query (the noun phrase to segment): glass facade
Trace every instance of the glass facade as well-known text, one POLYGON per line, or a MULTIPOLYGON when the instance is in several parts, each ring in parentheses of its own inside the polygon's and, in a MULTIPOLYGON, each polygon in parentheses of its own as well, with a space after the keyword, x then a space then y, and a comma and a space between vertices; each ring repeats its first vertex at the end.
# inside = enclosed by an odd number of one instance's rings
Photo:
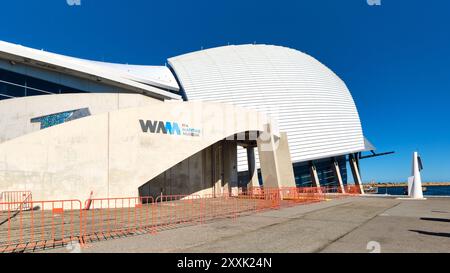
POLYGON ((39 79, 2 69, 0 69, 0 100, 5 99, 19 97, 41 95, 52 94, 75 93, 85 93, 87 92, 73 88, 62 85, 39 79))
MULTIPOLYGON (((339 186, 337 179, 334 173, 333 166, 333 158, 323 159, 314 161, 317 171, 321 186, 339 186)), ((313 187, 310 169, 310 162, 301 162, 293 165, 296 184, 297 187, 313 187)), ((346 156, 341 156, 336 158, 338 162, 340 169, 341 177, 345 186, 347 183, 347 163, 346 156)), ((246 187, 248 180, 248 171, 238 173, 239 187, 246 187)), ((260 170, 258 170, 258 176, 261 187, 262 185, 262 178, 260 170)))
MULTIPOLYGON (((333 158, 326 158, 328 159, 315 160, 314 162, 320 182, 321 186, 337 186, 339 185, 333 169, 333 158)), ((314 186, 312 181, 310 167, 310 162, 303 162, 294 164, 294 173, 297 187, 309 187, 314 186)), ((345 186, 347 183, 347 175, 346 156, 341 156, 336 158, 338 162, 340 169, 341 177, 345 186)))

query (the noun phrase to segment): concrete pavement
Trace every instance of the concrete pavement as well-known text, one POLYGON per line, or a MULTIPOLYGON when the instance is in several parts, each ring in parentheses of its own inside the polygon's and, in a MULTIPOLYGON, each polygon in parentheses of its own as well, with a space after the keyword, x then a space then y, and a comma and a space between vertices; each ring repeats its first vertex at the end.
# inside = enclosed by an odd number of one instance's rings
MULTIPOLYGON (((231 219, 218 220, 202 225, 188 226, 160 232, 156 235, 149 234, 93 243, 80 251, 89 253, 108 252, 174 252, 201 253, 205 252, 246 253, 251 252, 262 253, 283 252, 370 252, 374 248, 383 252, 450 252, 450 198, 431 198, 425 201, 412 201, 378 197, 356 197, 288 208, 240 217, 235 222, 231 219)), ((68 252, 64 249, 55 249, 48 252, 68 252)))

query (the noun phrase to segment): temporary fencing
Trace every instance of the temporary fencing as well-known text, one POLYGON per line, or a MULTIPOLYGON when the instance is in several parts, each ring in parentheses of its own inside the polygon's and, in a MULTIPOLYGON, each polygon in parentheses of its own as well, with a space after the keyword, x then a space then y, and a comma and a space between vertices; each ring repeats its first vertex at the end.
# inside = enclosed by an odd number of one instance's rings
POLYGON ((324 201, 326 198, 326 194, 322 188, 310 187, 283 187, 281 188, 250 188, 248 192, 256 196, 261 195, 263 200, 271 201, 271 205, 270 208, 273 209, 279 207, 294 206, 303 203, 307 203, 324 201))
POLYGON ((25 206, 29 204, 28 202, 32 201, 32 195, 31 191, 5 191, 0 194, 0 202, 3 203, 9 204, 8 207, 4 208, 3 207, 0 209, 5 210, 10 208, 14 209, 18 209, 25 206), (16 208, 12 208, 12 204, 14 204, 16 208))
POLYGON ((80 242, 81 226, 80 218, 81 208, 81 202, 78 200, 62 200, 58 201, 33 201, 1 203, 2 211, 0 211, 0 252, 21 251, 38 249, 63 245, 73 241, 80 242))
POLYGON ((157 197, 95 198, 90 197, 84 204, 77 200, 41 201, 33 201, 30 192, 19 192, 3 193, 0 205, 0 252, 19 252, 66 245, 71 242, 76 241, 82 245, 90 242, 125 236, 156 232, 185 225, 195 225, 222 218, 237 219, 238 216, 303 204, 323 201, 333 196, 347 196, 356 194, 357 187, 346 186, 345 190, 348 195, 339 194, 339 187, 324 187, 320 188, 308 187, 267 188, 257 187, 238 192, 217 194, 191 195, 162 195, 157 197), (12 202, 2 202, 5 200, 15 200, 12 202))
POLYGON ((154 225, 158 230, 171 228, 178 225, 185 224, 200 223, 203 208, 202 204, 202 200, 199 195, 161 195, 156 198, 153 206, 155 211, 154 218, 154 225))
POLYGON ((345 193, 348 195, 357 195, 361 194, 361 190, 359 186, 355 185, 348 185, 346 186, 345 187, 345 193))
POLYGON ((153 197, 131 197, 127 198, 108 198, 88 199, 85 204, 82 213, 82 237, 84 242, 96 241, 120 236, 124 236, 132 234, 138 234, 150 231, 154 231, 154 209, 153 205, 154 201, 153 197))

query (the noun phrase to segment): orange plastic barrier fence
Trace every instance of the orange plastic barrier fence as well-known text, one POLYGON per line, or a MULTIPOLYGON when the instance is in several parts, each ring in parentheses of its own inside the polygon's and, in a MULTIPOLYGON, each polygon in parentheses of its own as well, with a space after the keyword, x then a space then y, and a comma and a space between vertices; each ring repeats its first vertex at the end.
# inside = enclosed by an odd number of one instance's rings
POLYGON ((246 194, 251 194, 253 196, 259 196, 266 200, 272 200, 272 205, 269 207, 273 209, 282 206, 293 206, 300 203, 304 203, 317 202, 322 201, 326 199, 327 188, 307 187, 294 187, 272 188, 261 188, 257 187, 248 189, 248 193, 246 194))
POLYGON ((201 202, 201 219, 202 223, 213 219, 226 218, 236 218, 238 209, 238 202, 237 204, 238 199, 230 196, 230 194, 225 193, 223 194, 203 194, 201 202))
POLYGON ((323 188, 311 187, 300 187, 296 188, 280 188, 280 194, 283 200, 285 201, 283 205, 288 206, 292 206, 301 203, 307 203, 323 201, 327 198, 326 197, 325 192, 323 188))
POLYGON ((177 225, 185 224, 190 223, 200 223, 203 208, 201 202, 202 201, 199 195, 161 195, 156 198, 154 206, 155 212, 155 218, 154 223, 157 229, 165 229, 173 227, 177 225))
POLYGON ((215 219, 226 218, 236 219, 239 215, 260 212, 269 209, 274 209, 279 208, 280 200, 278 191, 258 189, 260 190, 253 192, 241 192, 238 194, 225 193, 221 194, 203 194, 201 200, 201 223, 215 219))
POLYGON ((197 195, 163 195, 156 198, 150 197, 106 198, 90 198, 83 204, 78 200, 42 201, 33 201, 31 192, 6 192, 2 194, 3 200, 15 200, 12 202, 0 202, 0 252, 9 252, 59 246, 75 241, 82 243, 129 235, 147 233, 188 224, 198 224, 218 218, 230 218, 235 219, 241 215, 309 203, 323 201, 329 198, 337 198, 359 194, 359 186, 345 186, 346 194, 340 194, 341 190, 337 187, 294 187, 278 188, 256 187, 233 193, 197 195))
POLYGON ((345 187, 345 193, 351 195, 357 195, 361 194, 361 191, 359 186, 355 185, 348 185, 346 186, 345 187))
POLYGON ((80 243, 81 225, 80 219, 81 203, 79 200, 62 200, 60 201, 33 201, 1 203, 0 204, 3 209, 0 212, 0 252, 9 252, 19 250, 25 250, 29 249, 33 250, 42 248, 53 247, 66 244, 75 241, 80 243))
MULTIPOLYGON (((15 207, 15 209, 20 209, 18 208, 28 205, 27 201, 32 201, 32 195, 31 191, 5 191, 0 194, 0 202, 2 203, 13 203, 15 207)), ((1 207, 0 209, 4 210, 12 208, 12 204, 5 208, 1 207)))
POLYGON ((85 208, 82 212, 82 223, 83 221, 82 237, 84 242, 95 241, 111 238, 112 237, 143 233, 149 231, 154 232, 154 201, 153 197, 132 197, 128 198, 106 198, 88 199, 84 207, 85 208))

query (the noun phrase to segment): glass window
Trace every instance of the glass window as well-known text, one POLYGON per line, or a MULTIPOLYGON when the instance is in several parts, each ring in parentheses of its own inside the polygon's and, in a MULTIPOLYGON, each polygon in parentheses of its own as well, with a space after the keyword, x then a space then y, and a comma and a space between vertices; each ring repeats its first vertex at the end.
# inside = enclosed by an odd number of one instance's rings
POLYGON ((11 83, 22 85, 22 86, 25 85, 25 78, 24 76, 17 73, 12 72, 5 70, 0 69, 0 81, 5 81, 11 83))
MULTIPOLYGON (((37 91, 43 93, 45 94, 47 92, 55 94, 58 94, 60 89, 60 85, 38 79, 30 77, 26 77, 26 83, 27 87, 32 87, 32 88, 44 91, 46 92, 37 91)), ((33 90, 36 91, 38 90, 33 90)), ((28 96, 28 91, 27 94, 28 96)))
POLYGON ((76 89, 36 78, 31 77, 17 73, 1 69, 0 70, 0 100, 5 99, 17 97, 30 96, 53 94, 76 93, 87 93, 87 92, 76 89))
POLYGON ((312 181, 310 171, 309 163, 303 163, 305 162, 301 163, 294 164, 294 172, 296 185, 299 187, 308 187, 312 186, 312 181))
POLYGON ((21 97, 25 96, 25 88, 23 87, 0 81, 0 93, 2 96, 2 98, 6 98, 21 97))
POLYGON ((89 93, 87 92, 76 89, 68 87, 62 86, 61 89, 60 93, 62 94, 77 93, 89 93))

